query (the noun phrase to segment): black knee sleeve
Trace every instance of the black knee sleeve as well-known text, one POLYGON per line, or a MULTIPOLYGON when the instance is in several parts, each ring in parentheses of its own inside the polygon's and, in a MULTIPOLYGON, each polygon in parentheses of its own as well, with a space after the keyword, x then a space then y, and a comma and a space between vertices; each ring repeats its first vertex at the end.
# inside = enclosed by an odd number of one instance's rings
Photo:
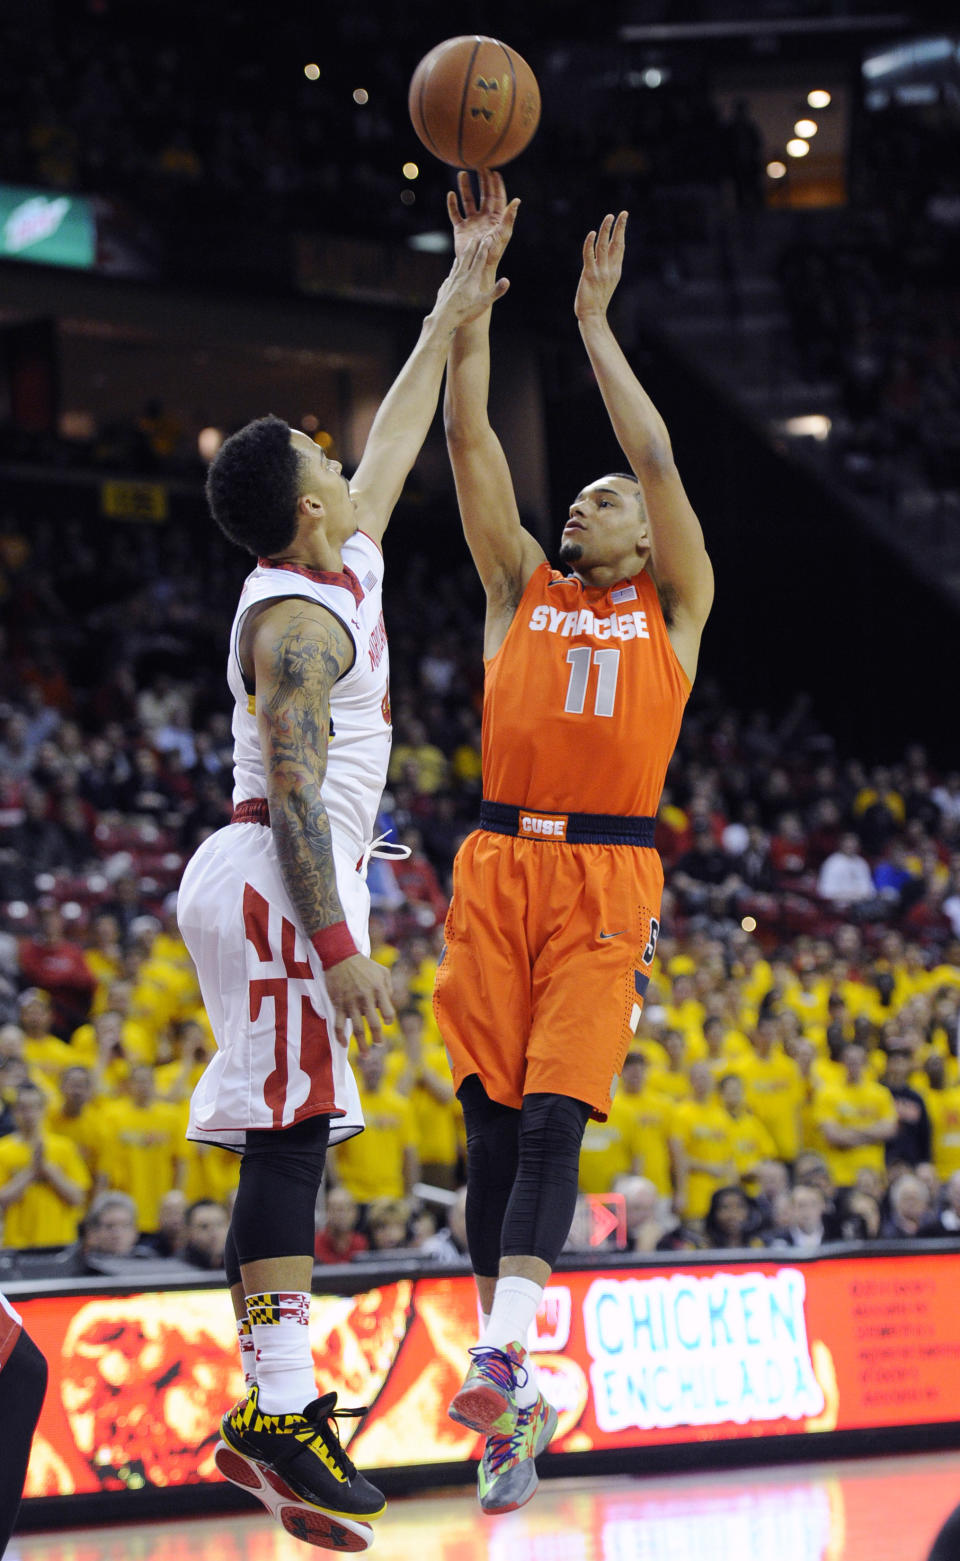
POLYGON ((233 1239, 238 1267, 261 1259, 313 1255, 315 1208, 324 1168, 330 1128, 330 1117, 318 1114, 288 1128, 269 1130, 248 1130, 230 1232, 233 1239))
POLYGON ((242 1279, 240 1268, 240 1262, 233 1230, 232 1224, 227 1233, 224 1250, 224 1266, 228 1287, 241 1283, 242 1279))
POLYGON ((29 1458, 32 1438, 40 1414, 47 1385, 48 1370, 46 1360, 29 1335, 22 1330, 0 1375, 0 1413, 3 1423, 3 1456, 0 1460, 0 1557, 6 1548, 18 1514, 29 1458))
POLYGON ((463 1109, 467 1140, 467 1193, 465 1214, 468 1246, 475 1274, 495 1278, 499 1270, 501 1231, 505 1211, 512 1192, 518 1164, 520 1111, 491 1100, 477 1075, 469 1075, 457 1093, 463 1109))
POLYGON ((520 1119, 519 1162, 514 1187, 502 1222, 501 1256, 536 1256, 552 1268, 569 1234, 577 1198, 580 1149, 590 1107, 580 1100, 546 1093, 525 1096, 520 1119))

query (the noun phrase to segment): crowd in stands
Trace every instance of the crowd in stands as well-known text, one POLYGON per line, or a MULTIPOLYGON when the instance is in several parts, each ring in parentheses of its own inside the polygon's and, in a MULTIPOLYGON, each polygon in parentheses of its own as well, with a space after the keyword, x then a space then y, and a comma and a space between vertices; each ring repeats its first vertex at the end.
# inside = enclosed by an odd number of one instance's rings
POLYGON ((894 106, 866 117, 855 163, 857 205, 814 222, 806 219, 778 260, 778 274, 790 318, 800 374, 808 381, 835 387, 837 406, 824 452, 840 480, 894 522, 908 503, 912 518, 928 524, 930 540, 960 560, 960 369, 957 351, 960 311, 957 265, 960 257, 960 199, 955 176, 960 143, 954 116, 894 106))
MULTIPOLYGON (((919 744, 879 765, 843 755, 801 698, 781 718, 734 710, 707 676, 697 686, 668 778, 657 834, 667 879, 655 976, 608 1121, 588 1125, 582 1164, 583 1195, 622 1196, 629 1246, 639 1251, 955 1234, 960 1227, 960 774, 942 769, 919 744)), ((61 534, 9 527, 0 550, 6 572, 7 636, 0 694, 0 1195, 7 1260, 91 1273, 143 1255, 200 1269, 219 1263, 237 1158, 184 1140, 187 1100, 214 1042, 176 919, 176 885, 189 852, 230 816, 231 769, 222 648, 244 561, 222 554, 210 528, 186 544, 175 530, 103 528, 66 557, 61 534), (86 571, 102 591, 56 612, 70 579, 86 571), (135 579, 123 568, 142 546, 135 579)), ((438 585, 421 563, 391 560, 387 575, 396 733, 381 827, 412 848, 409 860, 371 863, 373 954, 389 967, 398 1017, 384 1048, 357 1060, 367 1132, 334 1149, 316 1248, 322 1262, 404 1252, 437 1262, 463 1258, 463 1130, 430 1000, 456 846, 476 821, 480 791, 480 610, 469 572, 438 585)))

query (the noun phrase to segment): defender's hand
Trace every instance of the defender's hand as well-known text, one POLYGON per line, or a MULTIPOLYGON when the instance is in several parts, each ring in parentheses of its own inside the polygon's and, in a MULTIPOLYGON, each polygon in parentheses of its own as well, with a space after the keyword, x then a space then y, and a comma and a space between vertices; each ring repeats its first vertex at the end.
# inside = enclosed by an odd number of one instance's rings
POLYGON ((621 277, 625 246, 625 233, 628 213, 622 210, 615 220, 611 214, 605 216, 598 231, 592 229, 586 237, 583 248, 583 265, 575 299, 575 313, 578 320, 583 321, 589 318, 605 317, 608 306, 621 277))
POLYGON ((502 176, 493 170, 480 170, 478 174, 480 197, 479 206, 475 198, 469 173, 460 170, 457 180, 458 193, 448 192, 447 207, 453 229, 455 255, 464 253, 473 239, 488 237, 492 240, 487 263, 493 275, 511 238, 520 202, 518 197, 508 203, 502 176))
POLYGON ((462 252, 456 256, 452 269, 439 290, 432 316, 436 322, 452 333, 482 314, 507 291, 509 284, 507 279, 494 280, 494 273, 489 267, 489 257, 494 241, 490 234, 480 238, 474 238, 462 252))
POLYGON ((325 971, 325 983, 335 1010, 335 1032, 338 1042, 345 1047, 348 1043, 347 1024, 352 1021, 353 1033, 362 1054, 371 1045, 383 1040, 381 1020, 392 1024, 396 1017, 390 993, 389 973, 384 967, 358 952, 325 971), (363 1021, 369 1028, 369 1038, 363 1021))

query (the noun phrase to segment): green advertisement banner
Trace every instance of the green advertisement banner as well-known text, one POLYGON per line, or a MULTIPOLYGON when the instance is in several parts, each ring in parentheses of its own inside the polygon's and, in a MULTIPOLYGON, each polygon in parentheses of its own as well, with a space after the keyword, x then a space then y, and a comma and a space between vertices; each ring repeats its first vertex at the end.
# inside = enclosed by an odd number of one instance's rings
POLYGON ((96 222, 92 201, 82 196, 0 183, 0 258, 92 270, 96 257, 96 222))

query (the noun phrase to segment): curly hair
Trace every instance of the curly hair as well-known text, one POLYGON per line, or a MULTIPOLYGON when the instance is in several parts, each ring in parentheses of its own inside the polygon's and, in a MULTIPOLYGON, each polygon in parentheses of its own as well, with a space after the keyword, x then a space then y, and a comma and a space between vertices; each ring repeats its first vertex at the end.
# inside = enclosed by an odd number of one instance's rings
POLYGON ((227 439, 210 465, 206 481, 206 495, 213 518, 231 541, 255 555, 269 558, 289 547, 297 528, 296 506, 300 491, 300 457, 290 441, 290 427, 284 420, 271 414, 251 422, 227 439))

